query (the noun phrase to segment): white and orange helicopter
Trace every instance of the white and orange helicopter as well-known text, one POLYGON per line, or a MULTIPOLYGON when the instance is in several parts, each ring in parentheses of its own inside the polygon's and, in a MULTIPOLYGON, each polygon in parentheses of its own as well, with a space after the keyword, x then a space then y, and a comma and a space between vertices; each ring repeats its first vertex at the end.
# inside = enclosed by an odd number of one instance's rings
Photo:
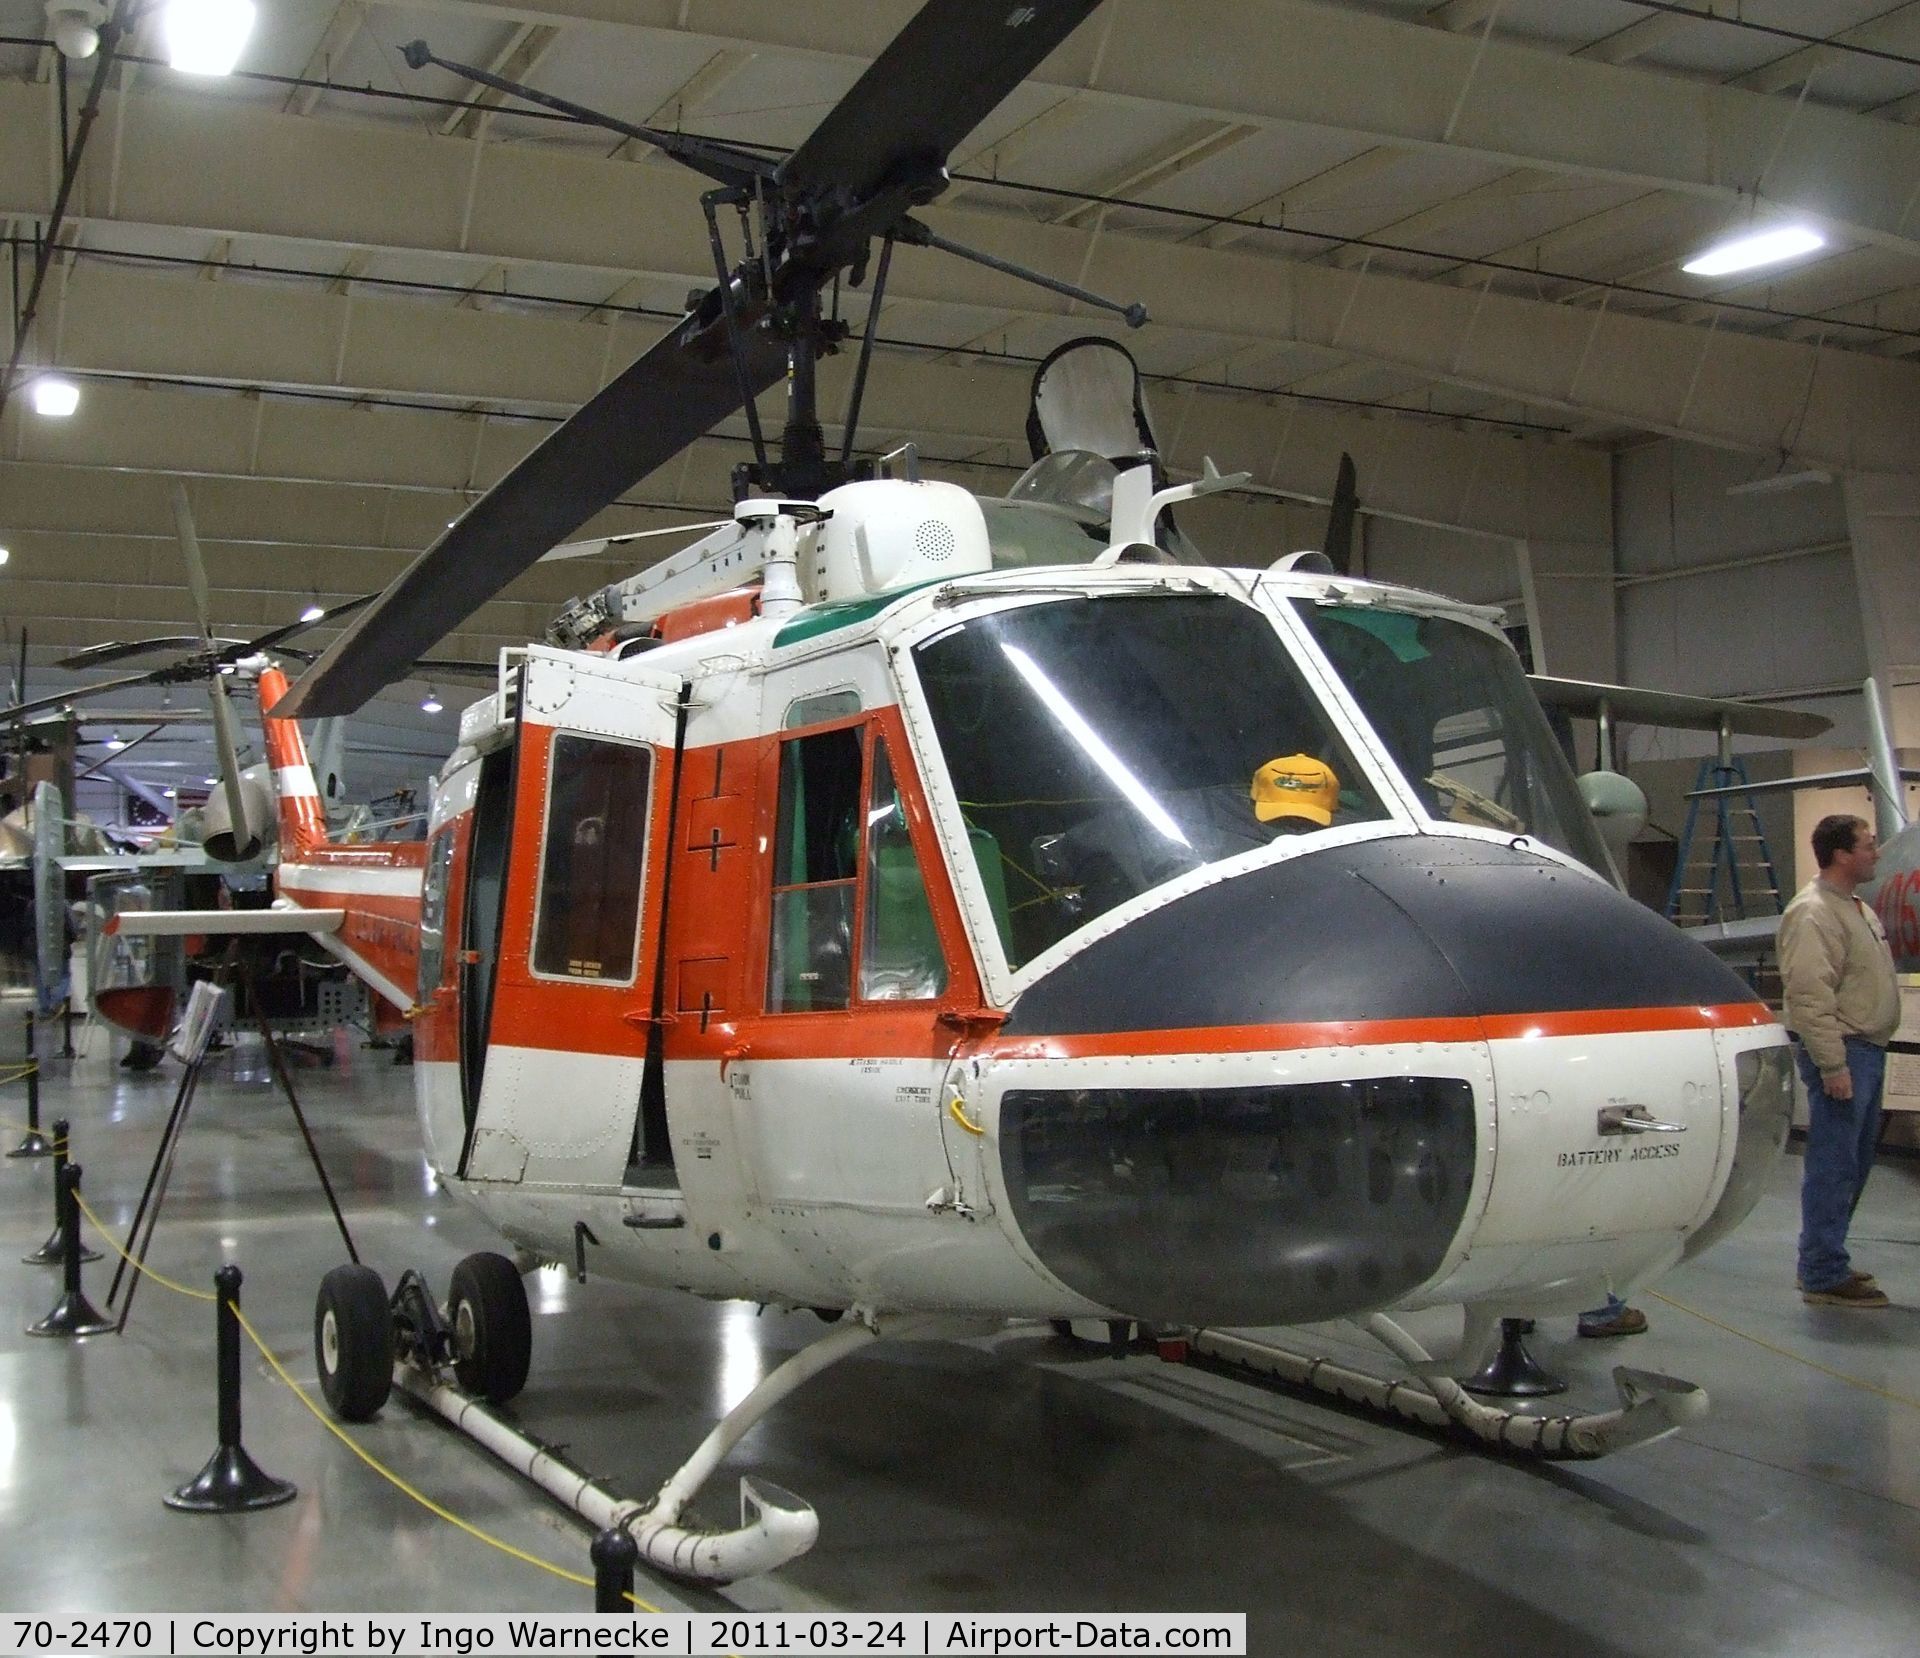
MULTIPOLYGON (((1103 341, 1057 356, 1035 382, 1043 455, 1005 500, 914 475, 869 476, 827 455, 815 406, 814 359, 844 331, 822 316, 823 289, 874 257, 879 290, 894 241, 935 242, 908 211, 939 193, 946 153, 1098 3, 931 0, 807 141, 784 160, 615 123, 716 178, 709 201, 748 209, 756 243, 677 327, 528 456, 369 607, 291 690, 277 667, 255 663, 280 824, 274 909, 121 919, 128 926, 310 932, 414 1023, 419 1117, 432 1170, 515 1246, 462 1261, 445 1301, 356 1265, 327 1276, 315 1316, 320 1379, 339 1415, 366 1418, 400 1380, 598 1522, 625 1525, 658 1567, 716 1581, 762 1572, 810 1546, 818 1523, 799 1497, 746 1479, 737 1529, 697 1528, 685 1505, 740 1433, 809 1374, 876 1337, 1083 1318, 1187 1329, 1355 1319, 1422 1373, 1445 1416, 1540 1444, 1578 1425, 1506 1416, 1468 1399, 1390 1314, 1460 1304, 1475 1349, 1499 1316, 1571 1311, 1650 1280, 1730 1230, 1754 1205, 1788 1127, 1787 1036, 1739 977, 1620 890, 1579 786, 1490 611, 1353 577, 1318 553, 1242 569, 1196 563, 1165 509, 1237 479, 1165 484, 1125 356, 1103 341), (616 495, 785 376, 790 403, 779 455, 744 469, 731 524, 567 609, 545 642, 507 651, 438 776, 425 844, 330 843, 295 717, 346 714, 616 495), (635 1283, 821 1311, 837 1325, 768 1376, 647 1504, 615 1502, 472 1403, 512 1398, 529 1374, 525 1268, 557 1259, 635 1283)), ((1587 1423, 1615 1445, 1667 1431, 1699 1402, 1685 1383, 1621 1371, 1622 1410, 1587 1423)))

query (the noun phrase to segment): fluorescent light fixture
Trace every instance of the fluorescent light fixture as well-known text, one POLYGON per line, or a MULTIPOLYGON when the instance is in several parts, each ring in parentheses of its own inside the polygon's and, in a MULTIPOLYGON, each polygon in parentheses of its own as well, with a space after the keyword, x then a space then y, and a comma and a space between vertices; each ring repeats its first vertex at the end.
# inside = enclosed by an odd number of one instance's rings
POLYGON ((1808 469, 1789 473, 1780 472, 1728 486, 1725 493, 1730 497, 1774 494, 1808 486, 1832 484, 1833 480, 1831 472, 1821 469, 1808 469))
POLYGON ((1702 276, 1720 276, 1781 262, 1813 252, 1826 245, 1826 237, 1806 226, 1780 226, 1734 238, 1716 245, 1682 266, 1684 273, 1702 276))
POLYGON ((423 712, 432 715, 440 713, 443 709, 443 705, 433 688, 429 687, 420 705, 423 712))
POLYGON ((204 784, 211 786, 217 785, 220 780, 217 776, 208 776, 203 779, 204 784))
POLYGON ((34 410, 42 416, 52 418, 69 418, 76 411, 79 400, 79 388, 74 382, 55 375, 42 375, 33 381, 31 388, 34 410))
POLYGON ((231 75, 252 29, 257 9, 252 0, 170 0, 163 13, 162 26, 171 67, 183 73, 211 76, 231 75))
POLYGON ((299 619, 301 623, 310 623, 320 620, 325 614, 325 608, 318 603, 317 599, 302 610, 299 619))
POLYGON ((0 567, 4 567, 10 561, 10 549, 4 545, 0 545, 0 567))

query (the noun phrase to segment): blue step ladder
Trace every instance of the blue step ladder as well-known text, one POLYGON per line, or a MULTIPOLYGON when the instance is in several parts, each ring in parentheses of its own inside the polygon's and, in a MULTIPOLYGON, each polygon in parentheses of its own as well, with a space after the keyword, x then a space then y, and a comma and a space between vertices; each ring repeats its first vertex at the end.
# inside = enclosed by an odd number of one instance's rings
POLYGON ((1778 915, 1785 907, 1776 868, 1751 791, 1752 786, 1743 762, 1729 752, 1724 737, 1719 755, 1702 760, 1696 776, 1665 909, 1668 918, 1682 925, 1720 922, 1760 915, 1778 915), (1710 840, 1704 833, 1702 807, 1711 824, 1710 840), (1708 840, 1704 854, 1696 853, 1697 841, 1708 840))

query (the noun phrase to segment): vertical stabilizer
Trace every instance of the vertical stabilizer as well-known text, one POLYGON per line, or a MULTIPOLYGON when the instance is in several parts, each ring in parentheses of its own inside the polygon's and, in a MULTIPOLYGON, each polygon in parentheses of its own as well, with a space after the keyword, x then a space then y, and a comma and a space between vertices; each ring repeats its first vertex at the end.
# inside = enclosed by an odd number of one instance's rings
MULTIPOLYGON (((297 863, 308 849, 325 842, 327 835, 324 808, 302 735, 296 720, 268 718, 263 712, 262 722, 265 743, 278 809, 281 859, 297 863)), ((271 708, 286 692, 289 684, 280 669, 269 667, 260 672, 258 689, 261 709, 271 708)))
POLYGON ((1867 765, 1871 775, 1876 833, 1881 843, 1885 843, 1907 826, 1900 769, 1891 734, 1891 718, 1876 678, 1868 677, 1863 686, 1868 736, 1867 765))

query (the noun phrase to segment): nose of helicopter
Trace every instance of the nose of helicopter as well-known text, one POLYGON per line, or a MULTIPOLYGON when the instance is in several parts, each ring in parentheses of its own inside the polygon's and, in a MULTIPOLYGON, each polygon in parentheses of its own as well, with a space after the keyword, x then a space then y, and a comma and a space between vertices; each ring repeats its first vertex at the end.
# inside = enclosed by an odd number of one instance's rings
POLYGON ((1013 1214, 1033 1252, 1062 1282, 1101 1305, 1167 1323, 1298 1323, 1394 1302, 1433 1277, 1447 1259, 1475 1193, 1487 1204, 1496 1045, 1564 1033, 1685 1032, 1686 1064, 1717 1079, 1712 1029, 1768 1019, 1743 981, 1663 919, 1600 881, 1515 843, 1419 835, 1324 848, 1190 892, 1094 941, 1022 994, 1004 1027, 999 1123, 1001 1169, 1013 1214))

